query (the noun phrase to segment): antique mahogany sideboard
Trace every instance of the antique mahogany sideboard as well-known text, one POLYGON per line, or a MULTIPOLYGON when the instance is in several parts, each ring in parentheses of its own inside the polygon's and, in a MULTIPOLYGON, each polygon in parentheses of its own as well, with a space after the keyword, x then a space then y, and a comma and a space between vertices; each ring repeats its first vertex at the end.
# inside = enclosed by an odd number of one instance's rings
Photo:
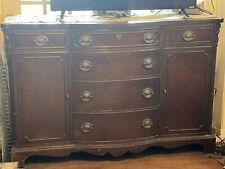
POLYGON ((184 18, 179 16, 171 18, 150 19, 152 18, 120 19, 113 21, 105 19, 95 19, 87 21, 67 22, 62 23, 53 21, 25 21, 19 17, 6 21, 2 26, 5 38, 7 64, 9 71, 12 138, 11 157, 12 161, 20 161, 21 166, 26 158, 33 155, 64 156, 74 152, 82 151, 97 155, 102 155, 109 153, 114 156, 119 156, 129 152, 140 152, 151 146, 160 146, 171 148, 191 144, 201 144, 205 152, 213 152, 215 147, 215 138, 212 132, 212 114, 216 52, 220 25, 223 20, 213 17, 184 18))

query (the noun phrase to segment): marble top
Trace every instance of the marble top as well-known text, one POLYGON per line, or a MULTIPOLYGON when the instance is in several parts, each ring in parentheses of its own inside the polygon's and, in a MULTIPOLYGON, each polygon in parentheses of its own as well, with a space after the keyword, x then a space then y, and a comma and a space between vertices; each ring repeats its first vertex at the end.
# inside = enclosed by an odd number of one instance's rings
POLYGON ((72 16, 68 14, 64 16, 63 20, 60 20, 60 14, 48 15, 37 15, 39 16, 24 15, 10 16, 5 18, 4 24, 37 24, 85 24, 85 23, 89 24, 108 23, 129 23, 152 22, 164 20, 170 21, 183 20, 189 20, 218 19, 217 17, 204 13, 200 13, 193 15, 189 15, 189 17, 186 16, 182 14, 179 14, 178 11, 168 10, 153 10, 149 11, 132 11, 130 16, 126 17, 122 17, 118 18, 119 17, 105 16, 95 16, 93 12, 92 11, 80 12, 73 12, 72 16))

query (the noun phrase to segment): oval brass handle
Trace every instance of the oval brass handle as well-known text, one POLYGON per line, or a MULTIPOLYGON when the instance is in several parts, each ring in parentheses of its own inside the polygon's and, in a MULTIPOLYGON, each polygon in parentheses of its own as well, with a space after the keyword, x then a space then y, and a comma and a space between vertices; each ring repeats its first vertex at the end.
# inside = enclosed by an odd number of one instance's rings
POLYGON ((39 35, 35 36, 33 40, 37 46, 44 46, 48 44, 49 40, 45 35, 39 35))
POLYGON ((183 32, 183 40, 187 42, 193 41, 195 38, 195 33, 192 31, 187 31, 183 32))
POLYGON ((80 70, 85 72, 90 70, 92 67, 92 63, 89 61, 87 60, 85 60, 81 62, 80 65, 80 70))
POLYGON ((88 91, 85 91, 81 92, 81 97, 80 95, 81 101, 86 102, 88 102, 92 100, 93 96, 92 92, 88 91))
POLYGON ((93 131, 93 124, 90 122, 83 122, 81 127, 81 131, 84 133, 89 133, 93 131))
POLYGON ((149 33, 145 33, 144 36, 144 43, 149 44, 157 44, 159 42, 159 38, 157 33, 147 32, 149 33))
POLYGON ((154 94, 154 90, 151 88, 146 88, 142 90, 144 91, 143 92, 142 95, 147 99, 151 99, 152 98, 154 94))
POLYGON ((92 37, 89 35, 84 35, 80 36, 79 40, 79 44, 82 46, 89 46, 90 45, 92 41, 92 37))
POLYGON ((151 128, 152 128, 153 124, 154 124, 152 120, 149 118, 145 118, 147 119, 144 119, 142 123, 142 127, 147 130, 151 128))
POLYGON ((150 69, 154 67, 155 63, 156 62, 152 59, 154 58, 145 58, 143 62, 143 66, 147 69, 150 69))

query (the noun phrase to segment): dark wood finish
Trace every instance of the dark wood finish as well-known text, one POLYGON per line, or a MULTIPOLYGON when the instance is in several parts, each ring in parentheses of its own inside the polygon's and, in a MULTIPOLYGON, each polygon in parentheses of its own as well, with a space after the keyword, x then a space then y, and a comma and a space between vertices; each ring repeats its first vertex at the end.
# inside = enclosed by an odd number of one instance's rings
POLYGON ((149 29, 138 31, 139 30, 129 31, 124 30, 124 31, 119 30, 115 32, 113 29, 109 32, 110 31, 101 31, 93 29, 94 30, 90 29, 91 30, 83 31, 77 30, 77 31, 73 33, 73 49, 76 50, 86 50, 90 48, 106 48, 108 49, 117 47, 117 48, 121 47, 125 47, 146 46, 150 46, 155 47, 160 46, 160 35, 159 30, 149 29), (144 37, 146 33, 151 33, 155 35, 157 37, 155 42, 148 44, 144 42, 144 37), (90 43, 84 46, 80 44, 80 39, 84 36, 88 36, 89 40, 90 38, 90 43))
POLYGON ((44 142, 64 140, 68 138, 68 119, 66 93, 66 88, 65 79, 67 72, 66 68, 67 60, 67 56, 64 54, 54 54, 56 55, 44 54, 40 55, 34 54, 25 54, 21 55, 16 55, 16 71, 18 82, 16 87, 20 90, 20 95, 18 95, 18 110, 16 114, 17 118, 17 128, 16 126, 17 140, 18 144, 23 144, 39 142, 44 142), (57 130, 56 130, 55 126, 57 124, 57 130))
POLYGON ((116 156, 120 156, 126 154, 128 151, 132 153, 140 153, 146 149, 150 146, 162 146, 166 148, 175 148, 190 144, 198 144, 202 145, 205 149, 207 153, 214 151, 215 147, 215 137, 211 135, 211 136, 204 135, 206 136, 191 136, 174 137, 160 138, 160 142, 158 138, 154 138, 148 139, 150 138, 135 140, 131 140, 123 142, 115 141, 117 142, 109 142, 104 144, 100 142, 99 144, 94 142, 87 143, 83 144, 79 143, 79 147, 78 144, 58 144, 58 146, 46 144, 40 147, 41 146, 36 145, 32 147, 26 147, 26 150, 23 146, 12 150, 12 161, 16 161, 16 160, 20 161, 20 168, 24 165, 25 160, 31 155, 39 156, 44 154, 45 156, 60 157, 67 156, 71 154, 71 152, 85 151, 91 154, 98 155, 106 155, 109 151, 111 155, 116 156))
POLYGON ((161 50, 155 50, 133 51, 129 50, 127 51, 123 51, 101 52, 84 52, 74 53, 72 59, 72 81, 98 81, 121 80, 128 80, 142 78, 146 78, 152 76, 159 76, 160 72, 160 62, 161 50), (80 69, 80 64, 85 60, 89 61, 93 64, 89 71, 85 71, 85 72, 80 69), (149 58, 152 59, 154 63, 152 67, 146 68, 144 64, 145 60, 149 58), (121 72, 119 74, 111 73, 115 71, 121 72))
MULTIPOLYGON (((193 169, 220 169, 221 167, 220 163, 214 159, 208 157, 211 155, 202 155, 201 150, 198 146, 193 145, 175 149, 167 150, 160 148, 151 148, 141 154, 130 154, 116 159, 111 157, 106 156, 106 157, 97 158, 94 156, 82 153, 76 153, 65 159, 63 158, 53 158, 49 157, 45 158, 39 157, 28 160, 28 165, 26 165, 26 169, 38 169, 42 168, 49 169, 55 169, 56 167, 60 168, 73 169, 82 169, 80 168, 89 169, 93 169, 97 168, 106 169, 119 169, 124 168, 135 169, 139 168, 144 169, 161 169, 170 168, 176 168, 180 169, 186 164, 191 164, 186 167, 193 169)), ((223 163, 224 157, 219 161, 223 163)))
POLYGON ((114 110, 128 109, 155 106, 159 106, 159 78, 154 79, 146 80, 138 80, 114 82, 90 82, 72 83, 72 89, 71 94, 72 92, 71 100, 72 112, 85 112, 107 110, 107 111, 114 110), (81 93, 86 90, 92 92, 93 98, 89 101, 84 103, 81 99, 81 93), (143 96, 143 90, 146 88, 152 88, 154 92, 151 98, 148 99, 143 96))
POLYGON ((199 144, 203 146, 205 152, 212 152, 215 147, 215 138, 211 130, 212 116, 213 90, 217 40, 221 20, 217 18, 203 19, 187 19, 137 21, 131 24, 129 22, 113 23, 103 21, 86 23, 73 24, 69 23, 41 24, 22 24, 18 21, 13 24, 5 23, 3 27, 6 41, 6 51, 10 75, 12 123, 13 132, 12 161, 19 161, 22 166, 26 158, 33 155, 66 156, 72 152, 83 151, 97 155, 104 155, 109 153, 115 156, 124 155, 127 151, 136 153, 142 151, 150 146, 162 146, 168 148, 178 147, 189 144, 199 144), (142 65, 145 59, 146 65, 142 65), (156 37, 153 33, 158 33, 156 37))
POLYGON ((172 50, 168 50, 165 54, 166 68, 166 80, 165 85, 166 85, 165 110, 164 119, 165 121, 164 126, 165 134, 180 133, 185 133, 200 132, 205 131, 209 132, 210 128, 207 128, 208 124, 207 120, 210 116, 210 114, 207 104, 208 106, 209 91, 209 87, 211 64, 213 61, 212 53, 210 48, 197 48, 199 49, 172 50), (173 115, 177 115, 175 119, 173 115))

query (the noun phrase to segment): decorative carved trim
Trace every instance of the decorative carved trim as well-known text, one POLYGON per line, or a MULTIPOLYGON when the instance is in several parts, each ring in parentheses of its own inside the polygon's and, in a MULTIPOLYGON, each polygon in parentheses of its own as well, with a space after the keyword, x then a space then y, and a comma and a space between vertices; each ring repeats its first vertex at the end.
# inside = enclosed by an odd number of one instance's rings
POLYGON ((216 31, 215 40, 217 46, 219 41, 219 36, 221 25, 222 24, 217 24, 215 30, 216 28, 216 31))
POLYGON ((55 138, 51 138, 37 139, 32 139, 27 136, 24 136, 24 140, 28 142, 35 142, 40 141, 38 142, 42 141, 46 141, 44 142, 49 141, 57 140, 55 141, 60 140, 62 140, 66 138, 67 134, 65 132, 62 136, 62 137, 55 138))
POLYGON ((131 140, 117 141, 113 141, 105 143, 101 142, 94 142, 88 143, 90 142, 67 143, 65 142, 58 145, 44 144, 46 145, 38 145, 27 147, 22 146, 12 147, 12 160, 19 161, 22 166, 27 158, 31 156, 40 155, 46 155, 54 157, 58 157, 67 156, 74 152, 82 151, 92 154, 101 156, 109 153, 114 156, 121 156, 127 152, 138 153, 143 151, 149 147, 153 145, 161 146, 167 148, 174 148, 190 144, 201 144, 206 150, 210 146, 215 142, 215 135, 201 135, 199 136, 180 136, 165 138, 158 137, 146 138, 131 140))
POLYGON ((9 161, 10 160, 11 148, 13 143, 12 138, 11 124, 10 111, 10 102, 8 76, 8 69, 7 65, 1 65, 0 68, 0 98, 0 122, 2 138, 1 146, 2 150, 2 161, 5 162, 9 161))
POLYGON ((182 132, 195 131, 199 131, 203 129, 204 127, 204 126, 202 123, 198 128, 186 129, 170 129, 168 126, 164 128, 168 131, 166 132, 182 132))
POLYGON ((83 149, 100 149, 98 148, 107 149, 111 149, 124 148, 138 146, 150 146, 154 144, 157 145, 163 145, 164 143, 171 142, 184 142, 185 145, 189 141, 204 140, 215 139, 215 136, 211 134, 207 134, 205 135, 199 135, 195 136, 189 135, 191 136, 184 135, 186 136, 166 137, 152 137, 137 139, 127 140, 113 141, 101 142, 103 141, 89 142, 77 142, 71 143, 65 142, 58 145, 46 144, 44 146, 42 145, 31 147, 18 146, 16 147, 11 150, 15 153, 20 153, 27 152, 31 153, 34 152, 38 152, 37 150, 39 150, 39 152, 47 151, 63 149, 67 150, 68 149, 73 149, 73 151, 75 151, 74 149, 82 150, 83 149))
POLYGON ((13 48, 11 36, 12 32, 11 31, 7 31, 5 34, 4 38, 5 42, 3 43, 5 43, 4 47, 5 47, 6 58, 10 58, 13 52, 13 48))

